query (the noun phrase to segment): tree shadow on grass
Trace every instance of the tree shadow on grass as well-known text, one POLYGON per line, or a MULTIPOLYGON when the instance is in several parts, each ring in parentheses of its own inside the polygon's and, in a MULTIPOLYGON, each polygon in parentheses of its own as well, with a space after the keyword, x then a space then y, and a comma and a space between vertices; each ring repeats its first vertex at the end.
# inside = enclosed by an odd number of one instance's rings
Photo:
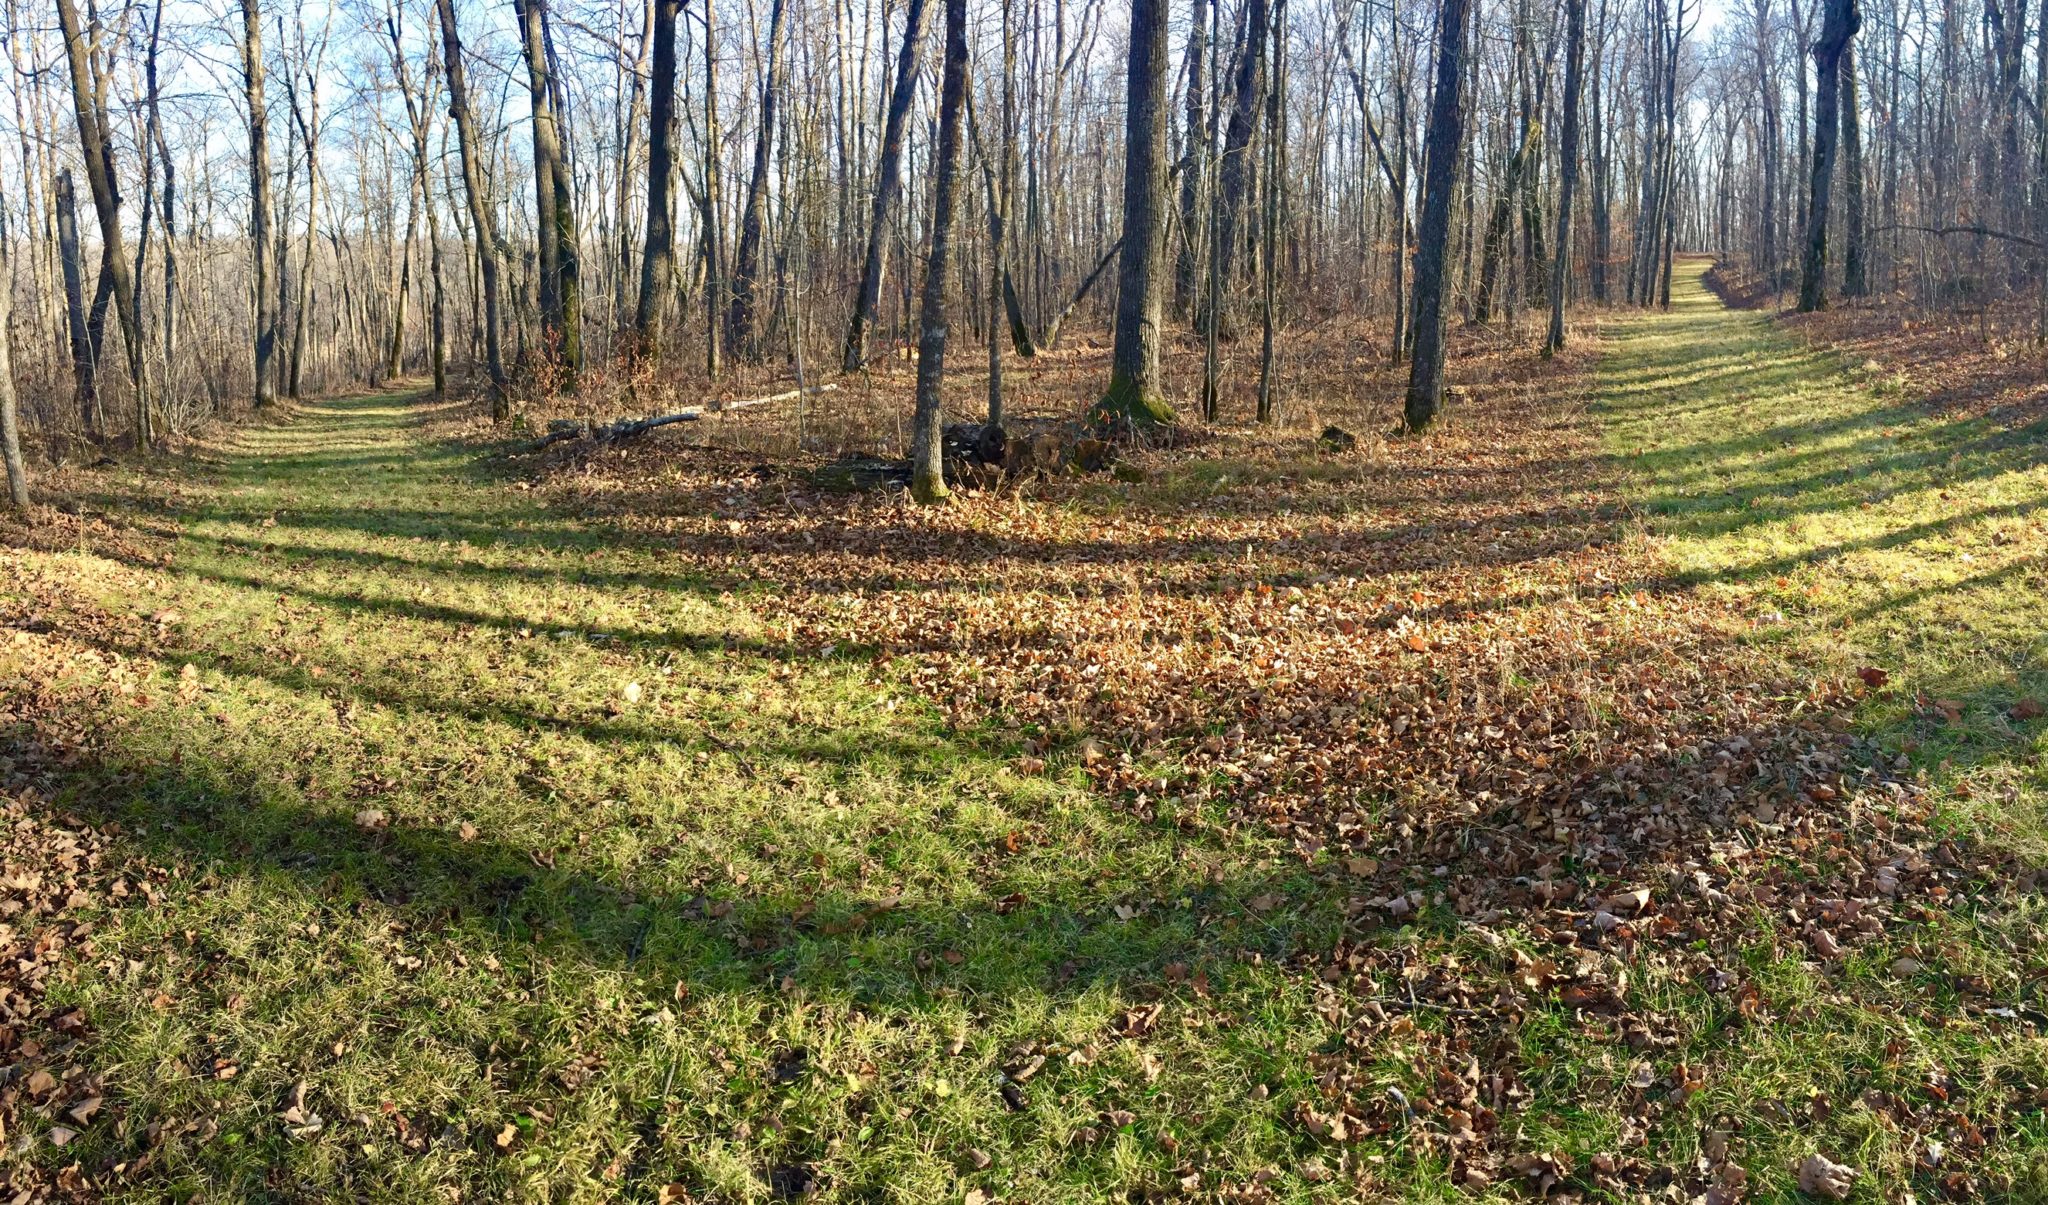
MULTIPOLYGON (((0 755, 40 770, 53 807, 120 830, 143 862, 182 867, 191 891, 248 881, 288 893, 332 928, 359 914, 396 917, 416 940, 475 959, 517 948, 543 967, 626 973, 680 986, 681 1009, 827 1000, 889 1018, 963 1006, 985 1017, 1025 1016, 1097 991, 1126 1004, 1212 992, 1238 1009, 1252 960, 1313 979, 1332 949, 1402 945, 1406 921, 1366 898, 1452 890, 1453 900, 1420 919, 1423 929, 1451 935, 1474 916, 1497 931, 1545 934, 1561 962, 1593 952, 1634 954, 1636 940, 1692 960, 1700 948, 1692 932, 1610 932, 1595 916, 1616 888, 1652 882, 1664 907, 1677 907, 1695 870, 1720 891, 1724 850, 1747 843, 1786 860, 1837 829, 1861 842, 1879 834, 1820 798, 1853 762, 1851 746, 1809 718, 1781 718, 1765 728, 1712 734, 1694 749, 1631 755, 1573 782, 1557 801, 1558 826, 1528 826, 1511 808, 1435 824, 1366 877, 1321 864, 1230 866, 1194 861, 1163 877, 1106 889, 1088 858, 1073 858, 1023 891, 999 864, 984 876, 897 897, 880 888, 824 881, 678 881, 657 862, 620 867, 568 847, 555 850, 397 815, 369 825, 222 751, 195 744, 184 758, 164 759, 159 738, 131 742, 121 721, 106 718, 74 747, 60 743, 93 715, 48 713, 0 730, 0 755), (1769 752, 1718 789, 1696 764, 1728 749, 1769 752), (1779 809, 1771 828, 1747 818, 1765 800, 1779 809)), ((1523 1020, 1514 1009, 1447 1007, 1414 993, 1432 974, 1419 967, 1404 983, 1356 983, 1385 1017, 1407 1014, 1430 1031, 1449 1026, 1499 1070, 1542 1056, 1542 1041, 1513 1054, 1523 1020)), ((504 1090, 541 1108, 561 1095, 550 1064, 510 1072, 504 1090)), ((967 1085, 995 1116, 1037 1107, 1037 1085, 967 1085)), ((2010 856, 1961 837, 1942 858, 1977 875, 2012 867, 2010 856)), ((1779 885, 1786 904, 1869 890, 1824 876, 1779 885)), ((791 1134, 774 1169, 823 1159, 830 1133, 791 1134)), ((616 1113, 657 1119, 671 1102, 619 1087, 616 1113)), ((217 965, 237 943, 208 935, 186 940, 202 966, 217 965)), ((1739 1012, 1739 991, 1728 986, 1698 988, 1732 1016, 1739 1012)), ((903 751, 870 749, 831 755, 894 764, 903 751)), ((106 1158, 139 1155, 140 1132, 131 1128, 106 1158)), ((1223 852, 1198 833, 1178 838, 1162 827, 1155 838, 1223 852)), ((1715 938, 1712 955, 1739 972, 1741 952, 1715 938)), ((956 756, 988 762, 994 751, 965 740, 956 756)), ((812 759, 817 750, 786 746, 763 756, 812 759)), ((1299 1155, 1319 1149, 1305 1131, 1289 1139, 1299 1155)), ((774 1084, 780 1063, 748 1071, 774 1084)), ((643 1155, 669 1167, 675 1153, 653 1149, 643 1155)), ((291 1145, 280 1138, 268 1157, 286 1160, 291 1145)), ((489 1129, 466 1140, 487 1153, 489 1129)), ((1042 1124, 1036 1111, 1013 1124, 1042 1124)))

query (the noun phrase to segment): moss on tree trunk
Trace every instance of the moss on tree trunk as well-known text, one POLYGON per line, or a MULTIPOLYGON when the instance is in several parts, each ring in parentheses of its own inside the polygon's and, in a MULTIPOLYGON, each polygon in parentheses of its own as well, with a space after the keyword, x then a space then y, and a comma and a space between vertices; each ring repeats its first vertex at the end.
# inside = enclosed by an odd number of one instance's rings
POLYGON ((1171 425, 1178 421, 1176 412, 1159 391, 1124 373, 1113 373, 1109 388, 1090 411, 1090 421, 1097 426, 1127 425, 1132 427, 1171 425))

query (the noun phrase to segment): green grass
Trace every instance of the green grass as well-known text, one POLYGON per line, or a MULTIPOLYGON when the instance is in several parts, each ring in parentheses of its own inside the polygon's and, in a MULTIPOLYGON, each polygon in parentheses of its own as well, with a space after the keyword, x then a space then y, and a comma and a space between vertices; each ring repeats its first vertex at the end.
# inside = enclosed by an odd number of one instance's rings
MULTIPOLYGON (((1624 995, 1655 1032, 1639 1054, 1621 1029, 1536 997, 1503 1054, 1466 1051, 1428 1011, 1403 1035, 1346 1041, 1355 998, 1288 963, 1345 935, 1346 888, 1258 835, 1140 820, 1091 791, 1077 766, 1022 777, 1016 736, 957 728, 858 656, 808 656, 760 616, 770 585, 683 577, 657 538, 557 507, 415 427, 417 400, 397 395, 323 401, 285 425, 252 429, 204 472, 111 481, 101 505, 132 510, 157 491, 178 531, 170 562, 84 550, 21 554, 50 627, 85 650, 65 680, 83 737, 63 778, 65 806, 124 825, 127 844, 159 869, 153 903, 105 911, 89 967, 54 990, 93 1019, 86 1059, 109 1082, 110 1115, 46 1164, 147 1160, 107 1190, 134 1199, 643 1200, 678 1182, 700 1201, 769 1200, 813 1180, 828 1200, 1089 1200, 1255 1186, 1275 1199, 1463 1199, 1440 1140, 1400 1120, 1349 1149, 1320 1140, 1298 1120, 1339 1070, 1364 1100, 1424 1099, 1437 1067, 1516 1065, 1525 1095, 1500 1115, 1508 1150, 1629 1153, 1683 1168, 1712 1131, 1725 1128, 1760 1200, 1788 1195, 1795 1161, 1817 1149, 1864 1169, 1857 1200, 1896 1199, 1920 1146, 1856 1101, 1871 1088, 1923 1101, 1930 1072, 1949 1076, 1968 1110, 2048 1080, 2036 1031, 1960 1012, 1951 975, 1981 974, 1996 1003, 2034 1009, 2039 899, 1935 911, 1825 970, 1760 913, 1741 957, 1772 1022, 1740 1025, 1686 965, 1639 960, 1624 995), (1646 1112, 1625 1085, 1637 1061, 1704 1072, 1691 1098, 1646 1112), (282 1114, 299 1082, 324 1127, 294 1135, 282 1114), (1042 1056, 1043 1066, 1005 1098, 1003 1074, 1042 1056), (1149 1032, 1128 1033, 1130 1011, 1165 1004, 1149 1032), (1916 979, 1890 968, 1908 950, 1932 969, 1916 979)), ((1820 674, 1879 664, 1895 676, 1857 721, 1948 783, 1957 835, 2026 845, 2039 840, 2041 726, 2006 714, 2043 680, 2042 433, 1932 415, 1685 282, 1674 313, 1616 318, 1597 380, 1600 415, 1672 587, 1721 593, 1754 617, 1759 648, 1820 674), (1961 702, 1959 723, 1929 717, 1915 693, 1961 702)), ((1369 937, 1376 949, 1472 978, 1482 1002, 1540 942, 1533 917, 1508 916, 1483 935, 1431 910, 1369 937)), ((2048 1199, 2041 1113, 2001 1104, 1988 1152, 1969 1157, 2014 1199, 2048 1199)), ((1235 474, 1189 470, 1191 497, 1235 474)), ((0 641, 0 683, 19 671, 0 641)))
POLYGON ((1964 809, 2039 860, 2048 853, 2041 822, 2048 781, 2039 767, 2042 728, 2010 714, 2025 699, 2048 705, 2048 412, 1990 417, 1945 414, 1893 389, 1876 366, 1854 366, 1775 329, 1767 316, 1727 311, 1694 279, 1674 291, 1674 313, 1616 323, 1599 377, 1609 448, 1631 466, 1647 532, 1679 582, 1727 595, 1755 621, 1760 639, 1809 664, 1838 673, 1876 666, 1892 675, 1888 690, 1862 712, 1863 727, 1974 794, 1999 796, 2001 807, 1964 809), (1934 700, 1956 704, 1953 720, 1934 700))
MULTIPOLYGON (((1628 466, 1644 538, 1670 568, 1671 585, 1715 594, 1750 618, 1755 646, 1817 677, 1882 668, 1890 681, 1857 708, 1856 727, 1932 780, 1938 830, 2042 863, 2048 795, 2043 724, 2013 710, 2024 700, 2048 701, 2048 441, 2048 419, 1949 415, 1901 394, 1886 377, 1778 330, 1769 316, 1725 310, 1689 272, 1674 290, 1674 311, 1613 322, 1597 381, 1608 449, 1628 466)), ((1931 1071, 1956 1077, 1966 1112, 2043 1080, 2041 1041, 2030 1033, 1972 1024, 1953 985, 1972 974, 2033 1009, 2047 911, 2032 891, 2015 901, 1936 912, 1830 975, 1814 976, 1801 950, 1760 949, 1754 966, 1775 985, 1785 1018, 1737 1049, 1710 1052, 1726 1073, 1699 1114, 1754 1115, 1756 1101, 1825 1098, 1835 1107, 1827 1121, 1765 1127, 1764 1182, 1786 1189, 1788 1165, 1815 1148, 1863 1168, 1867 1199, 1893 1198, 1914 1180, 1910 1143, 1855 1102, 1867 1088, 1911 1094, 1931 1071), (1932 969, 1905 983, 1887 967, 1901 949, 1932 969)), ((2048 1201, 2048 1129, 2036 1103, 2021 1109, 1988 1160, 2007 1200, 2048 1201)), ((1919 1173, 1922 1197, 1939 1176, 1919 1173)))
POLYGON ((1248 1179, 1313 1147, 1287 1119, 1323 1033, 1309 990, 1271 967, 1304 941, 1327 945, 1339 918, 1330 903, 1260 920, 1239 901, 1288 883, 1258 843, 1191 845, 1091 797, 1080 775, 1018 777, 997 734, 949 731, 914 697, 874 687, 865 661, 803 659, 752 616, 746 595, 672 575, 659 546, 542 506, 476 467, 466 450, 413 437, 409 397, 326 401, 290 424, 256 431, 174 510, 183 530, 170 571, 79 552, 35 559, 71 592, 62 626, 110 657, 157 659, 139 683, 150 704, 105 716, 98 695, 80 701, 102 734, 64 802, 124 824, 146 856, 172 872, 157 906, 113 912, 102 945, 116 968, 68 987, 99 1029, 96 1057, 127 1108, 118 1126, 94 1126, 66 1155, 131 1158, 161 1126, 150 1189, 220 1201, 306 1194, 425 1200, 454 1184, 480 1199, 607 1199, 676 1181, 715 1199, 759 1199, 807 1175, 843 1199, 941 1200, 969 1189, 1083 1201, 1114 1187, 1172 1183, 1190 1150, 1231 1153, 1215 1170, 1248 1179), (293 1138, 280 1116, 301 1080, 326 1130, 293 1138), (1049 1055, 1010 1106, 998 1089, 1025 1042, 1049 1055), (1142 1045, 1118 1033, 1125 1010, 1158 999, 1169 1011, 1142 1045), (1209 999, 1167 977, 1174 962, 1211 974, 1209 999), (356 823, 366 808, 385 814, 381 832, 356 823), (199 689, 179 700, 186 665, 199 689))

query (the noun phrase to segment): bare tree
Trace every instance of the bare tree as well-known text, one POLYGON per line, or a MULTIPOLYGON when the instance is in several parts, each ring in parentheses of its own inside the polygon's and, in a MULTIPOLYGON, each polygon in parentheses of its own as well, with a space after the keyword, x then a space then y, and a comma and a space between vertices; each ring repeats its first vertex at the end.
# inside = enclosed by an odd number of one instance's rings
POLYGON ((866 250, 842 357, 843 371, 853 372, 865 367, 869 329, 877 321, 885 242, 892 210, 901 191, 901 164, 904 125, 916 90, 919 52, 926 0, 907 0, 904 31, 897 62, 894 87, 885 117, 873 202, 866 233, 866 250))
POLYGON ((1809 193, 1806 244, 1798 309, 1803 313, 1823 309, 1826 304, 1826 270, 1830 195, 1833 165, 1839 128, 1838 102, 1841 60, 1862 20, 1855 0, 1825 0, 1822 30, 1812 49, 1817 78, 1815 98, 1811 188, 1809 193))
POLYGON ((1125 160, 1123 183, 1123 230, 1118 279, 1119 285, 1109 386, 1092 413, 1098 422, 1146 426, 1177 421, 1173 409, 1161 393, 1158 381, 1161 319, 1165 286, 1163 255, 1169 207, 1167 168, 1167 66, 1169 57, 1166 0, 1133 0, 1126 79, 1125 160))
POLYGON ((89 44, 73 0, 56 0, 69 65, 74 109, 88 183, 91 189, 102 238, 102 274, 110 281, 114 304, 122 332, 130 382, 136 395, 135 434, 138 447, 147 447, 152 441, 152 424, 143 378, 140 318, 131 266, 125 255, 117 180, 108 117, 106 75, 92 64, 97 50, 89 44))
POLYGON ((554 95, 547 0, 513 0, 520 26, 530 99, 538 255, 540 267, 539 297, 545 353, 560 365, 564 387, 572 392, 582 363, 580 254, 578 249, 573 187, 554 95))
POLYGON ((752 170, 742 212, 739 242, 733 264, 726 321, 726 343, 731 352, 757 362, 761 356, 756 331, 758 301, 756 296, 767 206, 770 165, 777 128, 777 110, 781 89, 782 36, 785 0, 771 0, 766 65, 762 83, 757 136, 752 170))
POLYGON ((654 0, 652 67, 650 90, 648 182, 644 247, 635 320, 639 352, 651 361, 658 357, 661 325, 670 294, 674 270, 674 237, 671 190, 675 167, 677 57, 675 44, 681 0, 654 0))
POLYGON ((1556 238, 1550 288, 1551 313, 1544 349, 1547 357, 1565 346, 1564 314, 1571 252, 1571 218, 1579 167, 1579 110, 1582 76, 1585 0, 1567 0, 1567 53, 1556 238))
MULTIPOLYGON (((415 196, 426 220, 430 278, 430 363, 435 395, 446 393, 446 301, 439 208, 434 202, 430 150, 431 117, 438 74, 433 67, 433 56, 427 55, 425 77, 421 89, 414 88, 401 36, 399 9, 394 1, 386 8, 386 31, 390 42, 394 74, 405 108, 411 134, 415 196)), ((389 371, 397 374, 404 313, 401 307, 394 321, 389 371)))
POLYGON ((1842 194, 1845 244, 1843 292, 1846 297, 1862 297, 1869 293, 1867 261, 1864 180, 1865 169, 1861 125, 1856 54, 1852 43, 1844 47, 1840 62, 1840 109, 1843 168, 1842 194))
POLYGON ((922 303, 912 453, 912 496, 922 504, 936 503, 948 497, 942 462, 942 391, 949 318, 946 296, 962 146, 962 123, 968 61, 965 0, 945 0, 945 39, 931 243, 922 303))
MULTIPOLYGON (((26 465, 21 446, 20 422, 12 359, 12 318, 14 298, 14 254, 0 240, 0 464, 4 464, 11 504, 17 510, 26 511, 31 503, 26 465)), ((6 209, 4 192, 0 192, 0 213, 6 209)))
POLYGON ((483 328, 493 417, 501 421, 509 417, 510 396, 501 347, 499 244, 495 221, 485 187, 482 160, 485 153, 470 104, 462 56, 463 50, 451 0, 435 0, 441 28, 451 116, 457 129, 465 187, 484 302, 483 328))
POLYGON ((1434 422, 1441 408, 1445 373, 1443 290, 1452 203, 1463 140, 1461 68, 1466 0, 1444 0, 1438 12, 1438 46, 1433 99, 1427 135, 1423 204, 1418 229, 1413 312, 1415 337, 1404 409, 1405 424, 1410 431, 1420 431, 1434 422))

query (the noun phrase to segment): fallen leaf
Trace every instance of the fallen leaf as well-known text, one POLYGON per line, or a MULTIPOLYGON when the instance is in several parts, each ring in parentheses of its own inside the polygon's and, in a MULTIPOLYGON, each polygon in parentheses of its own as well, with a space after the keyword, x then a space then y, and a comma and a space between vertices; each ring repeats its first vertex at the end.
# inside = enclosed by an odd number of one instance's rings
POLYGON ((1855 1169, 1832 1161, 1826 1157, 1817 1153, 1808 1156, 1798 1168, 1798 1179, 1800 1190, 1809 1195, 1835 1200, 1845 1200, 1858 1173, 1855 1169))

